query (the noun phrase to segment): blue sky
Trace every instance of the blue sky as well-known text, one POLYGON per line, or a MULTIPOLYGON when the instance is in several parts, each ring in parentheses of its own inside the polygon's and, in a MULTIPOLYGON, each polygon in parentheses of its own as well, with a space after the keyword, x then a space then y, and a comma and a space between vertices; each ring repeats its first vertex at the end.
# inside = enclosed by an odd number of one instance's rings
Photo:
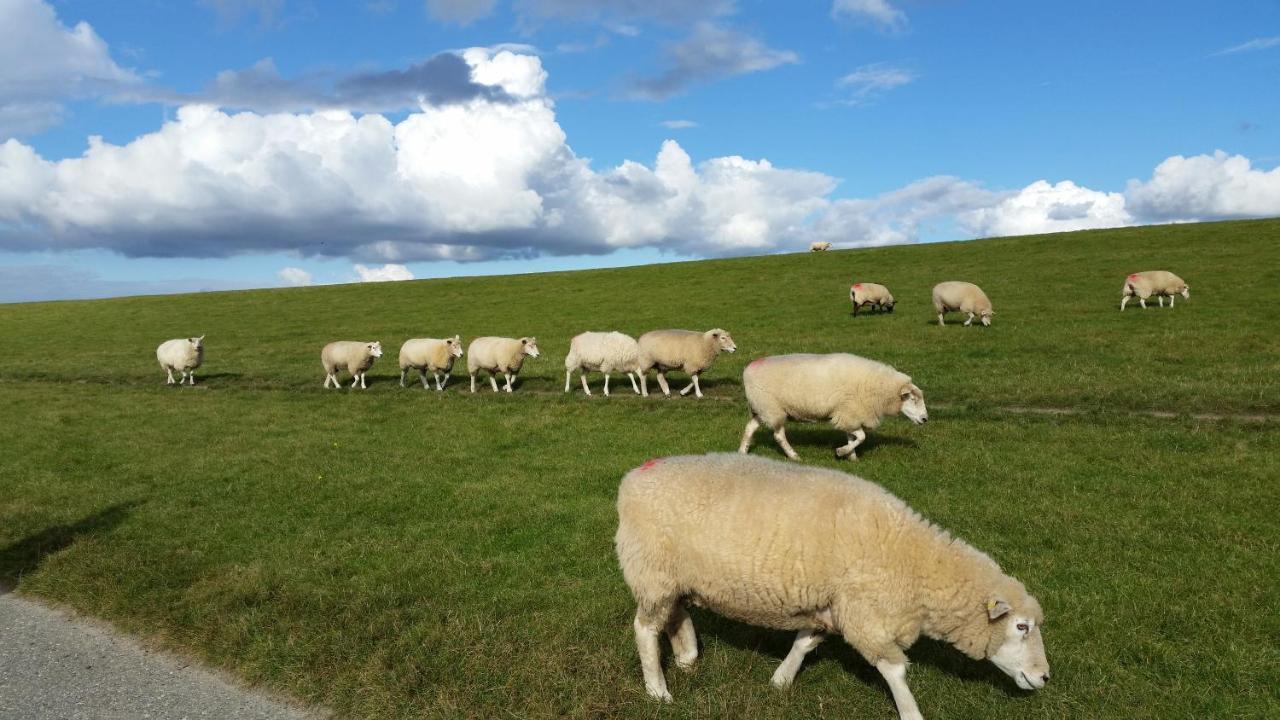
POLYGON ((103 2, 0 0, 0 301, 10 301, 592 267, 674 259, 802 250, 815 239, 845 247, 1179 221, 1280 215, 1280 3, 1266 2, 993 3, 860 0, 797 3, 661 0, 383 0, 372 2, 237 0, 103 2))

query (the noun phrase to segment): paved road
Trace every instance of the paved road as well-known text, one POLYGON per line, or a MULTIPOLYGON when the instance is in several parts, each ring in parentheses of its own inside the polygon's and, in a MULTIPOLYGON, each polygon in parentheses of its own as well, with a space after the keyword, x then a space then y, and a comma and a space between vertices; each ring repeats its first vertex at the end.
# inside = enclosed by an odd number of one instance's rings
POLYGON ((304 711, 238 687, 213 672, 192 665, 167 654, 146 650, 133 639, 10 594, 0 594, 0 720, 287 720, 314 720, 324 715, 304 711))

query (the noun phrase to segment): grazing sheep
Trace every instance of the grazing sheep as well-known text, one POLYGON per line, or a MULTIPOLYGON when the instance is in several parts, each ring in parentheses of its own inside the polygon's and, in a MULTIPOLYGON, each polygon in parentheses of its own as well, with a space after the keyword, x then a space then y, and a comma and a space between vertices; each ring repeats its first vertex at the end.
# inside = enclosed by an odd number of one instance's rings
POLYGON ((490 381, 494 392, 499 392, 495 374, 500 372, 504 375, 505 383, 504 390, 509 393, 513 391, 513 379, 519 372, 526 356, 536 359, 539 355, 535 337, 523 337, 518 339, 502 337, 481 337, 473 340, 467 351, 467 361, 472 393, 476 392, 476 376, 479 371, 486 370, 490 373, 490 381))
POLYGON ((718 328, 703 332, 680 330, 659 330, 646 333, 638 339, 641 355, 638 373, 641 377, 643 395, 647 396, 647 372, 654 368, 659 385, 665 396, 671 394, 664 374, 671 370, 680 370, 690 375, 691 383, 679 392, 685 396, 692 389, 699 398, 703 397, 700 388, 699 375, 711 366, 720 352, 736 353, 736 345, 728 332, 718 328))
POLYGON ((703 607, 751 625, 798 631, 792 649, 771 677, 774 687, 790 686, 805 656, 829 634, 839 634, 885 677, 902 719, 922 719, 906 681, 907 650, 921 635, 948 642, 973 659, 988 659, 1026 691, 1044 687, 1050 674, 1041 633, 1042 613, 1037 600, 987 556, 928 521, 882 487, 849 474, 731 453, 654 459, 626 474, 619 488, 616 549, 623 576, 637 604, 633 625, 647 693, 656 699, 671 701, 660 663, 659 633, 667 632, 678 666, 689 668, 698 656, 696 633, 686 606, 703 607))
POLYGON ((856 459, 855 450, 865 439, 867 431, 877 428, 884 417, 900 412, 917 424, 924 424, 928 418, 922 391, 904 374, 885 364, 850 354, 796 354, 765 357, 752 361, 743 371, 743 386, 751 414, 740 443, 739 453, 748 453, 755 432, 762 424, 773 431, 775 439, 788 458, 795 460, 799 457, 787 441, 784 425, 789 418, 804 421, 830 421, 832 426, 848 434, 848 442, 835 450, 837 457, 856 459))
POLYGON ((620 332, 584 332, 572 338, 570 350, 565 360, 566 377, 565 392, 570 392, 571 374, 579 370, 581 383, 585 394, 591 395, 586 376, 587 371, 598 371, 604 373, 604 395, 609 396, 609 379, 612 372, 625 372, 637 394, 641 393, 641 387, 637 385, 636 376, 640 360, 640 349, 636 339, 620 332))
POLYGON ((833 243, 824 241, 822 242, 812 242, 809 248, 810 252, 818 252, 827 251, 831 249, 833 243))
POLYGON ((420 371, 420 379, 424 388, 429 388, 426 373, 431 370, 435 381, 437 391, 442 391, 450 378, 450 373, 455 359, 464 355, 459 334, 451 338, 441 339, 423 338, 406 340, 401 347, 399 355, 400 377, 400 386, 405 388, 405 378, 410 367, 420 371), (444 373, 443 383, 439 374, 444 373))
POLYGON ((1128 275, 1123 288, 1120 310, 1124 311, 1126 304, 1132 297, 1137 296, 1143 309, 1146 309, 1146 299, 1154 295, 1158 298, 1160 306, 1164 307, 1164 297, 1169 296, 1171 309, 1174 305, 1175 296, 1180 293, 1185 299, 1189 299, 1189 286, 1178 276, 1168 271, 1146 271, 1128 275))
POLYGON ((324 387, 328 388, 331 384, 336 389, 341 386, 337 375, 341 368, 346 368, 353 378, 352 389, 358 385, 363 389, 367 389, 365 377, 367 371, 382 353, 380 341, 369 342, 355 341, 338 341, 327 344, 322 350, 322 363, 326 372, 324 387))
POLYGON ((856 316, 861 307, 869 306, 878 311, 892 312, 896 303, 895 299, 885 286, 874 283, 854 283, 850 289, 850 299, 852 303, 852 314, 856 316))
POLYGON ((201 366, 203 361, 203 340, 205 335, 189 338, 181 338, 168 340, 159 345, 156 351, 157 360, 167 374, 166 384, 175 384, 175 379, 173 373, 174 369, 180 371, 181 377, 176 384, 181 384, 189 379, 189 385, 195 385, 195 370, 201 366))
POLYGON ((944 316, 946 312, 957 311, 968 313, 968 318, 963 325, 969 326, 976 315, 980 317, 982 325, 990 326, 993 313, 991 302, 981 288, 971 283, 959 281, 949 281, 937 284, 933 289, 932 297, 940 326, 945 326, 944 316))

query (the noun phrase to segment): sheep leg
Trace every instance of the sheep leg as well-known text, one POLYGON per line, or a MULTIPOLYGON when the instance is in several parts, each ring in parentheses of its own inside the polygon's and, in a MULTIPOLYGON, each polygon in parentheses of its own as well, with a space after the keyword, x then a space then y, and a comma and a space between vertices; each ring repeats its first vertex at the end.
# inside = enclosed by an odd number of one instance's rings
POLYGON ((780 426, 774 430, 774 436, 775 440, 779 445, 787 457, 792 460, 799 460, 798 455, 791 446, 788 441, 785 434, 785 426, 780 426))
POLYGON ((1139 297, 1140 304, 1143 309, 1147 309, 1147 304, 1146 306, 1145 298, 1139 297))
POLYGON ((901 720, 924 720, 906 682, 906 674, 907 666, 906 662, 896 663, 885 660, 881 660, 876 663, 876 667, 885 679, 890 689, 901 720))
POLYGON ((566 369, 566 377, 564 393, 569 393, 570 391, 572 369, 566 369))
POLYGON ((585 372, 580 372, 580 380, 585 394, 589 396, 591 393, 587 380, 585 372))
POLYGON ((633 392, 636 394, 640 394, 641 392, 636 380, 634 372, 628 372, 627 376, 630 381, 633 388, 633 392))
POLYGON ((667 628, 668 637, 671 643, 676 664, 683 669, 691 669, 698 656, 697 640, 692 620, 686 609, 681 605, 677 605, 672 619, 667 628))
POLYGON ((610 375, 607 371, 604 374, 604 394, 607 398, 609 395, 609 381, 610 375))
POLYGON ((962 324, 965 326, 970 326, 975 316, 975 314, 969 311, 967 320, 962 324))
POLYGON ((639 375, 640 389, 640 393, 643 397, 647 397, 649 393, 647 387, 647 372, 643 373, 636 373, 639 375))
POLYGON ((326 372, 326 376, 323 387, 328 390, 332 377, 332 375, 326 372))
POLYGON ((1164 296, 1162 295, 1158 295, 1160 296, 1157 296, 1159 304, 1159 305, 1162 309, 1164 306, 1164 296))
POLYGON ((1120 307, 1120 311, 1124 311, 1125 307, 1132 296, 1130 295, 1124 295, 1121 302, 1120 307))
POLYGON ((186 370, 180 370, 181 374, 178 383, 180 385, 185 384, 188 374, 186 370))
POLYGON ((742 454, 747 454, 752 443, 754 434, 761 424, 758 418, 753 414, 747 424, 742 437, 738 452, 742 454))
POLYGON ((661 371, 656 373, 659 385, 664 395, 670 396, 670 392, 668 384, 666 380, 664 372, 661 371))
POLYGON ((193 386, 195 385, 195 372, 193 369, 189 374, 189 384, 193 386))
POLYGON ((505 386, 504 388, 507 393, 513 392, 512 382, 514 377, 509 373, 504 371, 505 386))
POLYGON ((672 701, 662 672, 659 642, 660 624, 650 624, 645 622, 638 610, 633 625, 647 693, 654 698, 668 702, 672 701))
POLYGON ((175 379, 172 372, 172 369, 166 366, 165 368, 167 375, 167 379, 166 384, 175 384, 175 379))
POLYGON ((363 371, 360 374, 360 379, 361 389, 367 389, 366 378, 367 372, 363 371))
POLYGON ((498 392, 498 386, 496 382, 496 373, 491 371, 490 374, 490 378, 491 386, 494 393, 498 392))
POLYGON ((944 313, 940 312, 938 314, 938 324, 941 326, 945 326, 944 313))
POLYGON ((1174 306, 1176 296, 1170 295, 1172 296, 1169 296, 1170 303, 1169 307, 1172 309, 1174 306))
POLYGON ((791 685, 802 664, 804 657, 821 643, 825 638, 823 633, 810 629, 804 629, 799 631, 793 643, 791 650, 772 676, 771 683, 774 687, 782 689, 791 685))
POLYGON ((849 440, 847 444, 837 448, 835 452, 838 458, 856 459, 855 448, 865 440, 866 434, 864 430, 860 428, 848 434, 849 440))
POLYGON ((399 383, 401 388, 405 388, 405 380, 407 373, 407 369, 401 369, 399 383))
MULTIPOLYGON (((430 389, 431 385, 427 377, 425 368, 420 371, 420 379, 424 389, 430 389)), ((432 372, 438 386, 439 381, 438 373, 432 372)))
POLYGON ((698 374, 692 374, 690 383, 688 386, 681 390, 680 395, 687 395, 690 390, 695 390, 695 395, 699 398, 703 397, 700 388, 698 374))
POLYGON ((433 370, 433 376, 436 386, 436 391, 442 391, 444 384, 446 384, 449 377, 450 376, 446 374, 444 377, 444 382, 442 383, 440 374, 433 370))

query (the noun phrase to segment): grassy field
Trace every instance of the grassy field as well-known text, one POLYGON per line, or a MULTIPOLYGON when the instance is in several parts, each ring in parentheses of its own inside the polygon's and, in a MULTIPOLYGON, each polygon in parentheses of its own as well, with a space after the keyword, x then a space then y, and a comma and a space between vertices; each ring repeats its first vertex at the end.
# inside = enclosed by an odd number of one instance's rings
MULTIPOLYGON (((765 353, 846 350, 885 360, 914 376, 931 407, 927 427, 891 420, 868 440, 856 465, 836 461, 830 451, 843 437, 823 426, 794 426, 789 435, 806 463, 850 470, 883 484, 925 514, 988 552, 1042 600, 1054 680, 1039 694, 1023 693, 993 667, 927 641, 913 648, 910 681, 924 714, 932 718, 1259 718, 1280 716, 1280 407, 1280 339, 1273 309, 1280 300, 1280 220, 1133 229, 559 274, 0 306, 0 410, 11 429, 0 438, 0 584, 75 608, 262 685, 356 718, 478 717, 896 717, 879 675, 838 640, 814 651, 790 692, 772 691, 767 679, 790 645, 790 636, 695 613, 704 654, 695 673, 667 669, 675 704, 662 707, 646 700, 630 631, 631 604, 611 550, 616 486, 624 471, 654 456, 734 449, 746 416, 738 378, 746 362, 765 353), (564 396, 562 361, 570 336, 584 329, 728 328, 740 347, 706 374, 706 399, 564 396), (395 353, 404 337, 537 334, 544 357, 529 362, 514 396, 465 393, 465 374, 441 394, 396 385, 395 353), (339 338, 380 339, 388 349, 364 392, 321 390, 320 346, 339 338), (985 287, 998 312, 992 328, 935 327, 928 288, 941 279, 969 279, 985 287), (1193 295, 1174 310, 1116 310, 1125 273, 1161 267, 1181 273, 1193 295), (206 366, 196 388, 166 388, 152 352, 161 339, 207 333, 206 366), (884 282, 900 300, 893 315, 850 318, 846 296, 852 280, 884 282), (1025 409, 1069 409, 1075 414, 1026 414, 1025 409)), ((763 432, 754 453, 780 456, 763 432)))

